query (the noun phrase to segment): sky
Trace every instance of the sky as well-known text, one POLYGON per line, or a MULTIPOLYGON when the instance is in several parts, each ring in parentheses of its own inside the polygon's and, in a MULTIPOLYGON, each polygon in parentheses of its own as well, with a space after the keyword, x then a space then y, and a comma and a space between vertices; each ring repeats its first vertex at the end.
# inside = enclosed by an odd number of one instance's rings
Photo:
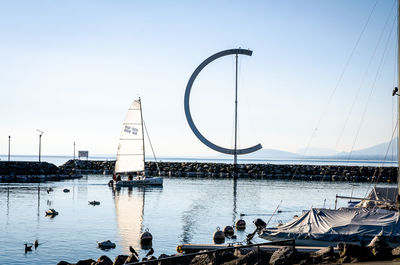
MULTIPOLYGON (((187 83, 195 68, 206 58, 219 51, 239 47, 253 50, 253 56, 239 56, 238 114, 239 118, 239 147, 244 148, 260 143, 266 148, 295 152, 300 149, 315 147, 347 151, 360 149, 391 140, 394 127, 395 100, 390 93, 397 81, 396 68, 396 5, 394 0, 346 0, 324 1, 317 0, 247 1, 42 1, 0 1, 0 154, 8 154, 8 136, 11 136, 11 154, 37 154, 39 135, 37 129, 44 131, 42 138, 42 155, 72 155, 74 140, 77 150, 88 150, 90 154, 116 154, 119 135, 127 109, 139 95, 142 100, 144 119, 157 155, 174 157, 219 155, 201 143, 193 134, 187 123, 184 112, 184 94, 187 83)), ((216 144, 229 148, 233 147, 235 61, 232 55, 213 62, 200 73, 192 88, 190 106, 193 119, 197 127, 204 136, 216 144)))

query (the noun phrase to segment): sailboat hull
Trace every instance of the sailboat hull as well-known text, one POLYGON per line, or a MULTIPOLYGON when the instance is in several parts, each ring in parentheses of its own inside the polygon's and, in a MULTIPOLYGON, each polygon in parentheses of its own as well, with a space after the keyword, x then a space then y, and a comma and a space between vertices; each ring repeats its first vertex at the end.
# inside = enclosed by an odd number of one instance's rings
POLYGON ((138 178, 131 180, 124 180, 118 181, 114 184, 118 187, 130 187, 134 186, 153 185, 163 185, 163 177, 148 177, 144 178, 138 178))

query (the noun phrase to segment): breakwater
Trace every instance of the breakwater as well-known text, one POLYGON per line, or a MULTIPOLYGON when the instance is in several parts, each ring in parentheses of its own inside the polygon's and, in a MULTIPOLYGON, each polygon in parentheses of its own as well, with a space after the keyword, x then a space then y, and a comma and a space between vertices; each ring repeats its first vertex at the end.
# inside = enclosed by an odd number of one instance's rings
MULTIPOLYGON (((235 176, 239 178, 281 179, 298 180, 333 181, 342 181, 363 182, 374 181, 390 183, 395 183, 397 180, 397 167, 352 166, 326 165, 293 165, 271 164, 240 164, 235 167, 233 164, 217 163, 177 162, 158 162, 159 172, 155 162, 146 162, 146 171, 151 175, 159 175, 169 177, 188 177, 211 178, 231 178, 235 176)), ((69 160, 59 168, 65 172, 73 172, 99 174, 105 173, 109 174, 114 171, 115 161, 83 160, 69 160)))
POLYGON ((53 180, 61 180, 75 178, 82 176, 77 176, 65 171, 53 164, 45 162, 37 162, 15 161, 0 161, 0 182, 39 182, 53 180))

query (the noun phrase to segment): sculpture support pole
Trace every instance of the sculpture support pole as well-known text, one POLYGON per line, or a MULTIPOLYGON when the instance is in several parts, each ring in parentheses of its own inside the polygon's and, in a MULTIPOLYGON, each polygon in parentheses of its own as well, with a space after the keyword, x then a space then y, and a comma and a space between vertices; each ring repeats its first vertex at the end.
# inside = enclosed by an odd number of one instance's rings
POLYGON ((237 102, 238 96, 238 54, 236 54, 236 64, 235 87, 235 135, 234 152, 234 164, 236 167, 237 161, 237 110, 238 100, 237 102))
POLYGON ((234 54, 239 55, 239 54, 251 56, 252 52, 251 50, 239 49, 231 49, 229 50, 222 51, 211 56, 201 63, 195 70, 191 76, 189 80, 185 91, 184 104, 185 113, 187 121, 190 127, 197 138, 204 144, 210 148, 221 153, 233 155, 235 154, 238 155, 247 154, 258 150, 262 148, 261 143, 248 148, 240 149, 236 150, 222 147, 215 144, 206 139, 199 131, 195 125, 192 118, 190 111, 189 102, 191 89, 196 78, 203 68, 213 61, 221 57, 234 54))

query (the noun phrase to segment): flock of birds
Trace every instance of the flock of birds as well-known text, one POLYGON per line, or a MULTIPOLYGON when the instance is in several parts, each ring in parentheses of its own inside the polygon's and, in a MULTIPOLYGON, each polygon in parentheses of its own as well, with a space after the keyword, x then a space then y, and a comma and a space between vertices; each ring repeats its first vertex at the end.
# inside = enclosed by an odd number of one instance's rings
MULTIPOLYGON (((33 244, 31 243, 26 243, 24 244, 25 248, 25 253, 32 251, 32 247, 34 247, 36 250, 39 245, 39 244, 38 240, 35 240, 33 244)), ((139 261, 139 255, 131 245, 129 248, 130 251, 133 255, 136 260, 136 261, 133 262, 139 261)), ((146 260, 154 254, 154 249, 151 247, 148 252, 142 260, 144 261, 146 260)), ((93 202, 89 202, 89 204, 94 205, 98 205, 101 203, 97 201, 91 201, 93 202)), ((48 194, 54 191, 52 188, 49 188, 46 190, 48 194)), ((65 189, 62 191, 66 193, 69 192, 69 189, 65 189)))
POLYGON ((25 243, 24 246, 25 244, 25 253, 30 252, 28 251, 32 251, 32 247, 34 246, 35 250, 39 245, 39 244, 38 240, 34 240, 36 241, 32 244, 25 243))
MULTIPOLYGON (((24 244, 25 248, 25 253, 32 251, 32 247, 34 247, 36 249, 39 245, 39 244, 38 240, 35 240, 33 244, 31 243, 26 243, 24 244)), ((50 210, 46 211, 46 216, 49 216, 53 218, 54 216, 58 215, 58 211, 57 213, 54 209, 48 209, 50 210)), ((89 204, 92 205, 100 205, 100 202, 98 201, 89 201, 89 204)), ((46 190, 46 192, 49 194, 54 191, 51 187, 46 190)), ((68 189, 64 189, 63 192, 66 193, 70 192, 70 190, 68 189)))

